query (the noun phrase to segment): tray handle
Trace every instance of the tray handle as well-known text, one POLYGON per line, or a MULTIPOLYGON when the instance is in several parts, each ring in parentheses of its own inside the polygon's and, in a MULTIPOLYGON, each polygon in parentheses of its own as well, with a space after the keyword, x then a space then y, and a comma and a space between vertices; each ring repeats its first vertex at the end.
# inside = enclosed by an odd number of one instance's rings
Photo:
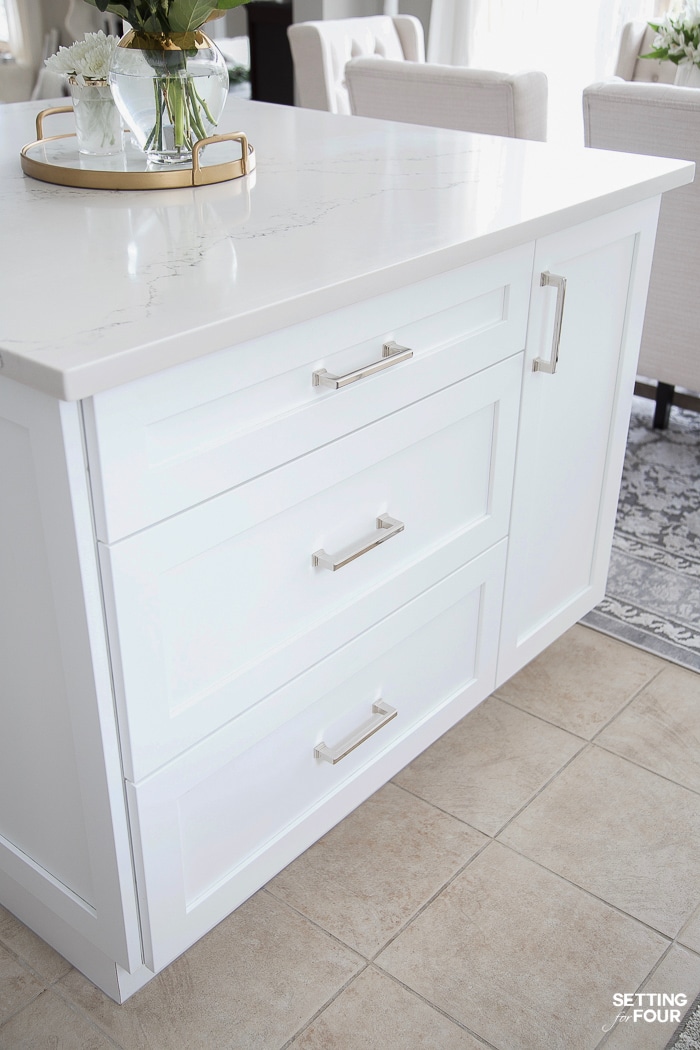
POLYGON ((200 165, 199 156, 200 150, 207 145, 227 141, 240 141, 242 153, 241 160, 241 174, 244 176, 248 174, 249 148, 247 136, 241 132, 232 132, 214 135, 198 140, 194 145, 192 151, 192 167, 193 171, 192 178, 193 185, 202 185, 206 180, 200 165))
POLYGON ((38 142, 44 138, 43 129, 43 122, 46 117, 57 114, 73 112, 73 105, 69 106, 64 106, 48 108, 38 113, 36 117, 36 133, 38 142))

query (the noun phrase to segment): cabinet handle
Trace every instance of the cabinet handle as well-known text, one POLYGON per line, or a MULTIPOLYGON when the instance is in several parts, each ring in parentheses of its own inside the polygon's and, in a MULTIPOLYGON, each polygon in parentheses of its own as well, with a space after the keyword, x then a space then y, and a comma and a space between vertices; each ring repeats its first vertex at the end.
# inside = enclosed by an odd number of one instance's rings
POLYGON ((355 734, 347 738, 339 745, 337 751, 332 751, 323 741, 314 748, 314 756, 335 765, 382 728, 390 721, 397 716, 398 711, 385 703, 381 699, 372 704, 372 714, 378 717, 373 719, 355 734))
POLYGON ((404 523, 387 515, 376 518, 376 528, 384 531, 378 536, 367 544, 345 556, 337 560, 323 549, 318 550, 312 554, 312 565, 336 571, 376 547, 397 535, 405 529, 404 523))
POLYGON ((555 374, 558 362, 566 285, 566 278, 546 271, 540 274, 540 286, 554 286, 557 290, 551 354, 549 361, 542 358, 535 358, 533 362, 533 371, 538 371, 550 374, 555 374))
POLYGON ((325 368, 312 372, 312 386, 322 385, 337 389, 343 387, 409 359, 413 357, 413 351, 393 341, 383 343, 382 354, 382 359, 341 376, 332 375, 325 368))

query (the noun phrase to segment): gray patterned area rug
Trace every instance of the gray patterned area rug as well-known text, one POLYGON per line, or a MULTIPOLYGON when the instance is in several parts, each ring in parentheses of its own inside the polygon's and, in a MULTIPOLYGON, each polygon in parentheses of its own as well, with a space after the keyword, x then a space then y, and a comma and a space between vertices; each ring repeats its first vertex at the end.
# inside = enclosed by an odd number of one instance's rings
POLYGON ((690 1007, 680 1025, 667 1045, 665 1050, 700 1050, 700 995, 690 1007))
POLYGON ((652 428, 654 402, 635 396, 627 446, 606 595, 601 603, 582 619, 581 623, 700 673, 700 414, 673 406, 668 430, 660 431, 652 428))

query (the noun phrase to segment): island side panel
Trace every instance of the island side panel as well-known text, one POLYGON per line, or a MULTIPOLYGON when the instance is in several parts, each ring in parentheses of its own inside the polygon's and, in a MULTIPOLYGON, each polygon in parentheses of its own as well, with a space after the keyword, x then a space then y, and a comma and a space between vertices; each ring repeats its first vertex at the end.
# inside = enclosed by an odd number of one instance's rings
POLYGON ((81 958, 74 945, 81 941, 130 970, 142 964, 121 771, 82 445, 79 405, 62 403, 7 379, 0 379, 0 490, 2 494, 0 532, 0 901, 80 968, 81 958), (47 908, 78 935, 63 940, 56 924, 43 921, 47 908))

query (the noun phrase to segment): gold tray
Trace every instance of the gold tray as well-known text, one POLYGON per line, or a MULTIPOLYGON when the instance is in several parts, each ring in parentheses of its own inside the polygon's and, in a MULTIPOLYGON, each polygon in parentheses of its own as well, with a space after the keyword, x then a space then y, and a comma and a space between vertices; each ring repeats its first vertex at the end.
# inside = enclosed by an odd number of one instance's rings
POLYGON ((145 154, 132 145, 129 134, 125 133, 124 151, 108 156, 85 155, 78 152, 76 135, 72 133, 44 137, 43 122, 48 115, 73 112, 72 106, 50 108, 42 111, 36 117, 37 140, 24 146, 20 153, 22 170, 30 177, 50 183, 82 188, 139 190, 198 186, 223 182, 250 174, 255 168, 255 151, 243 132, 225 133, 198 140, 194 145, 191 164, 174 164, 156 168, 149 163, 145 154), (234 159, 221 160, 222 153, 232 152, 227 146, 217 146, 218 164, 211 161, 211 151, 206 156, 201 152, 205 146, 237 142, 241 153, 234 159))

